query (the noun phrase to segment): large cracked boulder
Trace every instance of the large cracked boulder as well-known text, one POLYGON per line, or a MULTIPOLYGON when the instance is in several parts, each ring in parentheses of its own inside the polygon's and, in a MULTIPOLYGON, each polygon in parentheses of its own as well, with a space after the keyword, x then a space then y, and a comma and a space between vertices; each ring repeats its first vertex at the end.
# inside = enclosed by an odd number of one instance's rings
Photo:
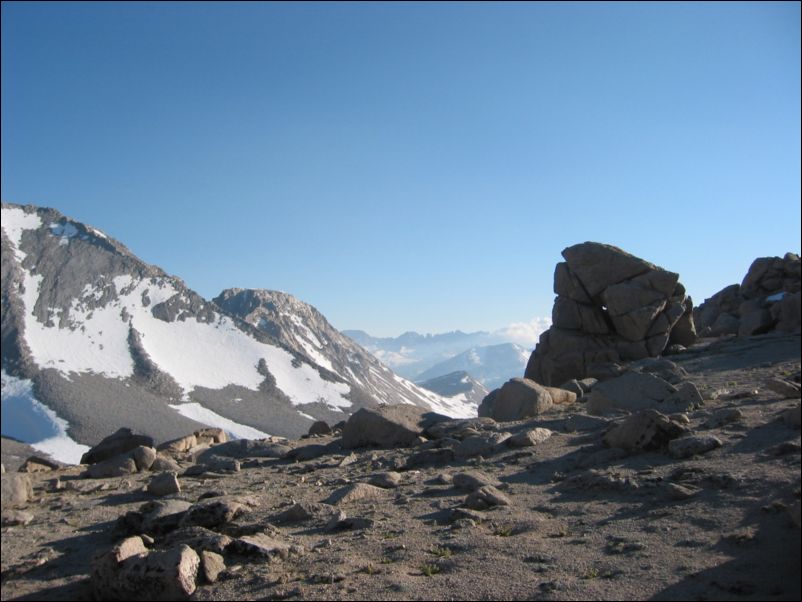
POLYGON ((665 270, 613 246, 594 242, 587 242, 564 249, 562 255, 567 260, 556 265, 553 288, 557 295, 552 312, 552 327, 543 334, 527 365, 525 377, 547 385, 555 385, 569 380, 606 374, 610 365, 660 355, 668 344, 691 345, 696 339, 692 310, 693 305, 676 273, 665 270))
POLYGON ((775 331, 799 333, 802 320, 801 266, 800 257, 793 253, 786 253, 784 257, 764 257, 755 259, 741 283, 727 286, 694 309, 694 318, 701 336, 721 336, 730 334, 749 336, 775 331))

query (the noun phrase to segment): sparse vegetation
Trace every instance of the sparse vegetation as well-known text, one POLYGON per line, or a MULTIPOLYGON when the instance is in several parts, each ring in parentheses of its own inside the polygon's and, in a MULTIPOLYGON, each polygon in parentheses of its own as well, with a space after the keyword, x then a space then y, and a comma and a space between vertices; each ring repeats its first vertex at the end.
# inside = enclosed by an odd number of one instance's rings
POLYGON ((424 576, 430 577, 441 572, 441 569, 439 565, 430 563, 425 563, 419 568, 424 576))

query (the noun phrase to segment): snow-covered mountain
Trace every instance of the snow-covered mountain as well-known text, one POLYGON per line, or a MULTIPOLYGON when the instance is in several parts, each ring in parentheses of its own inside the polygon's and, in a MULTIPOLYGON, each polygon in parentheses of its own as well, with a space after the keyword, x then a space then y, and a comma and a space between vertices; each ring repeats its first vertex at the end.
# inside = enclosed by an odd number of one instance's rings
POLYGON ((334 328, 316 308, 286 293, 261 289, 227 289, 213 300, 219 307, 274 337, 289 347, 301 351, 317 364, 350 384, 355 392, 366 393, 369 397, 382 403, 407 403, 431 408, 438 412, 457 417, 471 417, 476 415, 478 402, 463 400, 442 399, 427 389, 423 389, 396 374, 363 348, 334 328))
MULTIPOLYGON (((364 364, 373 378, 357 372, 346 351, 338 363, 314 344, 335 344, 333 335, 316 332, 302 316, 284 316, 286 323, 295 324, 306 344, 283 328, 257 327, 199 296, 180 280, 137 258, 123 245, 94 228, 67 218, 54 209, 2 204, 2 352, 4 415, 8 399, 29 408, 27 416, 48 414, 56 433, 82 444, 91 444, 123 425, 148 434, 158 441, 180 436, 203 425, 220 426, 239 436, 300 435, 317 418, 337 422, 361 407, 379 402, 415 404, 445 412, 452 404, 398 377, 378 362, 364 364)), ((14 436, 20 419, 3 423, 3 434, 14 436)), ((463 415, 466 408, 454 408, 456 415, 463 415)))
POLYGON ((496 345, 474 347, 431 367, 419 375, 416 382, 420 382, 457 371, 465 371, 487 388, 491 390, 501 386, 506 381, 514 377, 522 377, 531 352, 520 346, 513 343, 504 343, 496 345))
POLYGON ((482 384, 472 378, 467 372, 461 371, 457 371, 444 375, 440 376, 421 382, 416 383, 421 387, 427 389, 436 393, 455 402, 463 402, 479 404, 489 392, 482 384))
MULTIPOLYGON (((467 333, 459 331, 437 334, 421 334, 411 331, 394 338, 384 338, 374 337, 361 330, 344 330, 342 333, 354 340, 399 374, 417 381, 428 378, 423 375, 428 369, 469 349, 506 342, 500 335, 482 331, 467 333)), ((439 372, 436 376, 446 374, 446 372, 439 372)))

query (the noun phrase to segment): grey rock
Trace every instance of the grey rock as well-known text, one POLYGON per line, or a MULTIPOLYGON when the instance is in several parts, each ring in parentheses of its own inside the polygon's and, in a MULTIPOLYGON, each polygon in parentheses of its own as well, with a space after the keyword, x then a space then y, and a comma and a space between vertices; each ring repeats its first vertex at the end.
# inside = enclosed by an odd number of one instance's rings
POLYGON ((511 501, 507 496, 491 485, 485 485, 470 493, 465 500, 464 505, 469 508, 475 510, 485 510, 497 506, 507 506, 511 505, 511 501))
POLYGON ((782 415, 782 419, 786 425, 799 429, 802 421, 802 407, 798 405, 796 407, 785 410, 782 415))
POLYGON ((92 563, 91 576, 92 589, 96 598, 104 600, 186 600, 194 593, 201 559, 191 547, 182 544, 168 550, 149 552, 137 536, 125 540, 113 548, 111 552, 98 558, 92 563))
POLYGON ((138 469, 133 458, 126 454, 97 462, 90 465, 85 474, 90 478, 107 478, 123 476, 136 473, 138 469))
POLYGON ((668 450, 670 455, 675 458, 680 459, 691 457, 691 456, 703 454, 722 446, 722 441, 717 437, 710 435, 696 435, 680 438, 669 442, 668 450))
POLYGON ((604 436, 604 443, 610 447, 633 451, 649 450, 663 448, 670 440, 675 439, 685 433, 685 429, 660 412, 652 409, 647 409, 629 416, 619 423, 613 426, 604 436))
POLYGON ((121 428, 111 435, 105 438, 82 456, 81 461, 82 464, 94 464, 101 461, 113 458, 120 455, 133 450, 140 446, 153 447, 153 441, 152 437, 134 434, 130 428, 121 428))
POLYGON ((144 471, 150 469, 157 457, 157 453, 155 449, 151 447, 140 446, 131 451, 131 457, 135 463, 138 471, 144 471))
POLYGON ((31 512, 20 510, 2 509, 2 526, 25 526, 31 523, 35 517, 31 512))
POLYGON ((179 482, 175 473, 169 472, 165 472, 153 476, 147 486, 148 493, 159 497, 179 493, 181 489, 179 482))
POLYGON ((554 404, 550 392, 544 387, 529 379, 515 378, 510 380, 499 389, 490 393, 483 401, 479 408, 479 416, 487 416, 499 421, 509 421, 518 420, 539 415, 551 409, 554 404))
POLYGON ((30 456, 23 462, 18 471, 23 473, 48 472, 62 467, 63 465, 59 463, 40 456, 30 456))
POLYGON ((355 483, 344 487, 334 492, 326 499, 324 503, 335 505, 345 504, 356 501, 367 500, 387 500, 388 493, 385 489, 364 483, 355 483))
POLYGON ((180 464, 174 459, 164 455, 156 453, 157 455, 150 467, 151 470, 155 472, 179 472, 181 468, 180 464))
POLYGON ((196 525, 210 529, 215 529, 230 522, 246 510, 241 503, 232 499, 220 498, 212 498, 197 503, 191 506, 181 520, 182 526, 196 525))
POLYGON ((203 576, 206 582, 212 584, 216 582, 220 573, 226 568, 223 556, 217 553, 205 550, 200 551, 201 568, 203 576))
POLYGON ((710 429, 720 428, 722 426, 743 420, 744 416, 743 412, 736 408, 725 408, 715 412, 704 422, 704 427, 710 429))
POLYGON ((400 473, 393 471, 383 472, 372 476, 369 481, 369 484, 386 489, 393 489, 399 486, 402 478, 400 473))
MULTIPOLYGON (((279 540, 265 533, 258 533, 256 534, 243 536, 234 540, 230 546, 232 550, 242 554, 249 554, 261 556, 270 559, 279 558, 285 560, 289 557, 294 547, 287 543, 279 540)), ((300 551, 296 545, 296 551, 300 551)))
POLYGON ((653 374, 633 372, 628 372, 620 377, 597 384, 589 396, 586 406, 588 411, 594 414, 601 414, 612 411, 620 410, 635 411, 650 408, 659 407, 665 399, 676 393, 677 389, 669 383, 653 374))
POLYGON ((534 446, 550 438, 553 433, 548 429, 539 427, 521 432, 507 439, 506 444, 511 447, 525 447, 534 446))
POLYGON ((455 457, 453 449, 447 448, 430 449, 414 453, 407 457, 404 468, 411 469, 427 466, 444 464, 452 461, 455 457))
POLYGON ((342 443, 345 448, 352 448, 373 445, 384 447, 407 446, 414 444, 429 422, 437 419, 435 415, 421 408, 410 405, 384 405, 376 408, 363 408, 351 415, 344 427, 342 435, 342 443))
POLYGON ((294 504, 291 507, 277 515, 274 520, 278 523, 289 523, 302 522, 325 515, 330 515, 334 512, 334 508, 330 505, 326 504, 302 501, 294 504))
POLYGON ((454 447, 453 451, 456 458, 463 458, 476 456, 480 455, 485 456, 493 453, 498 450, 498 446, 510 437, 509 433, 491 433, 486 435, 474 436, 468 437, 454 447))
POLYGON ((765 381, 765 386, 782 397, 787 399, 792 398, 800 398, 800 385, 780 378, 772 378, 765 381))
POLYGON ((198 463, 204 463, 206 459, 215 456, 234 458, 240 459, 245 458, 282 458, 293 449, 288 446, 268 440, 259 440, 237 439, 217 445, 201 453, 197 459, 198 463))
POLYGON ((308 433, 310 435, 326 435, 332 432, 331 427, 324 421, 320 420, 313 423, 310 427, 308 433))
POLYGON ((185 453, 197 445, 199 444, 195 434, 191 434, 168 441, 161 444, 157 447, 157 451, 171 454, 180 453, 185 453))

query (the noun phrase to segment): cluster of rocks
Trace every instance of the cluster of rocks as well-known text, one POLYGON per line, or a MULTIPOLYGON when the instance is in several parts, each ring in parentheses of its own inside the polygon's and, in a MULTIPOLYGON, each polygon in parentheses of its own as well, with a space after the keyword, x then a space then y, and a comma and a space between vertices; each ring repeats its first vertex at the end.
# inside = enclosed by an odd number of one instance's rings
POLYGON ((696 340, 692 301, 679 281, 678 274, 665 270, 613 246, 594 242, 586 242, 563 249, 562 254, 566 261, 557 264, 554 276, 554 290, 557 295, 552 312, 552 326, 543 334, 527 365, 525 378, 547 385, 556 385, 571 379, 605 378, 614 373, 620 363, 661 355, 670 345, 688 346, 696 340))
POLYGON ((724 288, 694 309, 694 320, 701 336, 717 336, 730 335, 749 336, 775 331, 799 333, 802 313, 801 272, 800 256, 788 252, 784 257, 765 257, 756 259, 750 267, 741 284, 734 284, 724 288))

